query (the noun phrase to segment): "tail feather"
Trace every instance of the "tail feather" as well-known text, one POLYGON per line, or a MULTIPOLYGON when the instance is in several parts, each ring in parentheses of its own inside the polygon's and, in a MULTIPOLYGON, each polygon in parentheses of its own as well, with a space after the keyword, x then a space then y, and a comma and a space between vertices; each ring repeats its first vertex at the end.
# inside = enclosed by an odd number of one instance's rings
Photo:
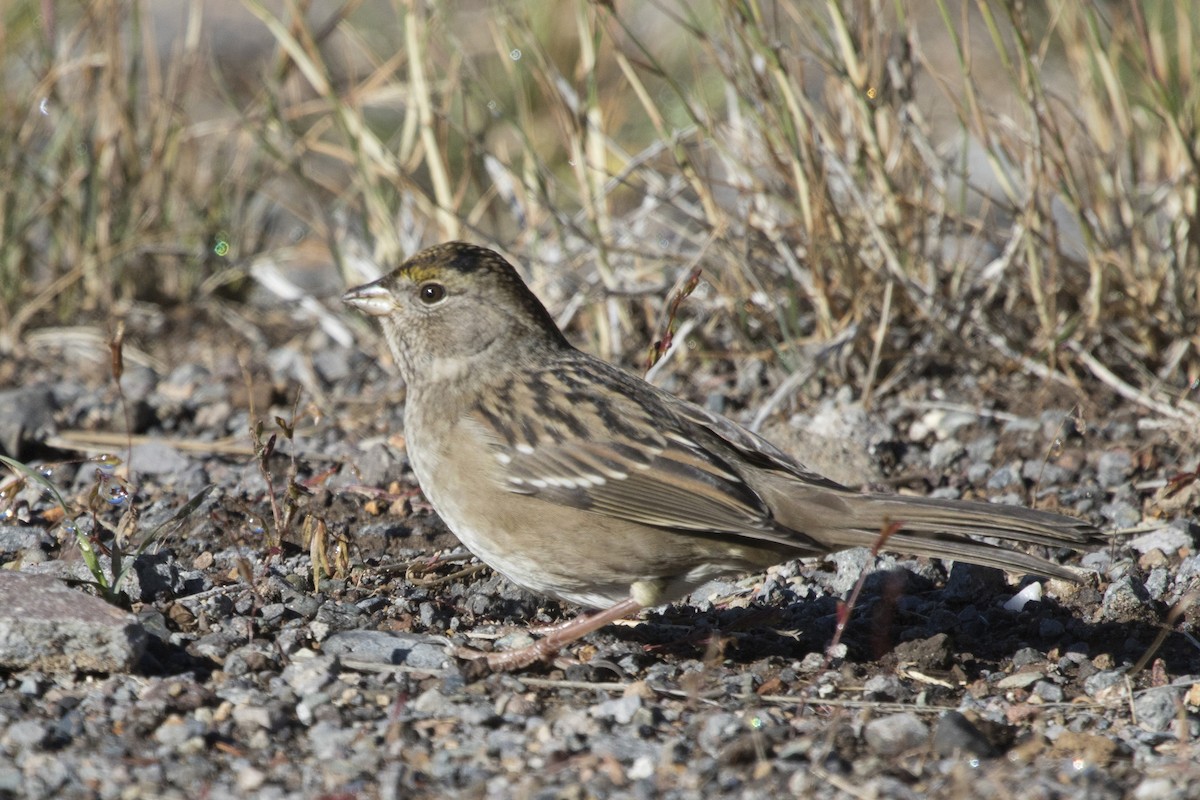
MULTIPOLYGON (((899 532, 888 537, 881 549, 907 555, 966 562, 1013 572, 1024 572, 1075 581, 1081 579, 1077 572, 1040 556, 998 545, 957 536, 934 533, 917 533, 899 532)), ((843 529, 838 531, 839 547, 873 547, 879 540, 881 531, 843 529)))
POLYGON ((875 495, 859 495, 845 497, 851 513, 837 524, 806 532, 832 549, 857 546, 874 547, 884 531, 892 531, 882 549, 912 555, 964 561, 1011 571, 1021 571, 1074 580, 1080 579, 1076 572, 1040 556, 972 538, 984 536, 1015 543, 1080 550, 1101 542, 1100 532, 1087 522, 1062 515, 1015 506, 914 497, 875 495))

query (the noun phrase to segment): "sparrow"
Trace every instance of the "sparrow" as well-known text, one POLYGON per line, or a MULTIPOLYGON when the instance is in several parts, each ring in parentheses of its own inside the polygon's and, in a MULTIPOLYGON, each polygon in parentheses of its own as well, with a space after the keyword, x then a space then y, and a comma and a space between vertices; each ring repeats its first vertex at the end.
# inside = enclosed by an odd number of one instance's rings
POLYGON ((711 579, 761 570, 784 561, 877 544, 883 535, 889 551, 1077 580, 1077 573, 1044 557, 972 538, 979 536, 1047 548, 1086 549, 1099 534, 1087 521, 1017 506, 860 492, 819 475, 769 442, 724 417, 679 398, 571 345, 514 267, 495 251, 454 241, 422 250, 381 279, 346 292, 343 301, 377 319, 407 387, 403 423, 408 457, 423 493, 451 530, 474 555, 513 582, 534 592, 593 609, 524 648, 486 654, 493 670, 520 669, 547 658, 572 641, 611 622, 681 598, 711 579))

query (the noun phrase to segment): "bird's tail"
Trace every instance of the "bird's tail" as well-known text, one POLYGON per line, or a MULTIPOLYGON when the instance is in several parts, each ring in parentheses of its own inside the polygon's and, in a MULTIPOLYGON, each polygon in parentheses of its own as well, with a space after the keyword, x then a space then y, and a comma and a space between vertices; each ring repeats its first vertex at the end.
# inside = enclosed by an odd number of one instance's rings
POLYGON ((1027 572, 1078 581, 1079 573, 1042 557, 971 537, 990 537, 1012 543, 1029 544, 1055 549, 1083 550, 1103 541, 1100 532, 1087 522, 1063 515, 1016 506, 890 495, 859 495, 848 493, 840 497, 847 513, 831 523, 829 515, 824 517, 825 525, 805 531, 831 549, 877 545, 883 532, 890 532, 881 549, 912 555, 963 561, 1013 571, 1027 572))

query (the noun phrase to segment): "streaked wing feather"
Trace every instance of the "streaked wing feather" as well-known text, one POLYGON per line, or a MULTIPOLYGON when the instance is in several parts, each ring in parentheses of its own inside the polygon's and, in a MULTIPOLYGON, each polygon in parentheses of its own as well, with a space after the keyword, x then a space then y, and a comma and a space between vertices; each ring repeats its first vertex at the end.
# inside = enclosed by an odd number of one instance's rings
POLYGON ((781 541, 767 505, 721 454, 734 455, 733 448, 719 437, 704 430, 691 431, 660 396, 626 386, 631 377, 615 369, 594 362, 562 365, 526 376, 526 382, 504 387, 497 395, 515 403, 514 394, 526 390, 542 396, 557 392, 570 403, 505 428, 501 409, 482 405, 475 415, 476 421, 491 433, 492 446, 511 490, 643 524, 709 533, 768 534, 781 541), (610 384, 612 392, 576 391, 573 387, 592 387, 597 380, 610 384), (698 443, 689 432, 711 437, 698 443), (592 374, 583 377, 578 370, 590 370, 592 374))
POLYGON ((673 441, 646 463, 602 442, 569 441, 553 445, 537 446, 531 454, 513 453, 507 477, 514 491, 531 494, 552 502, 571 505, 639 523, 680 530, 744 532, 750 530, 772 528, 770 514, 762 500, 737 478, 716 470, 705 469, 704 462, 673 441), (599 474, 591 465, 597 461, 606 465, 614 477, 599 474))

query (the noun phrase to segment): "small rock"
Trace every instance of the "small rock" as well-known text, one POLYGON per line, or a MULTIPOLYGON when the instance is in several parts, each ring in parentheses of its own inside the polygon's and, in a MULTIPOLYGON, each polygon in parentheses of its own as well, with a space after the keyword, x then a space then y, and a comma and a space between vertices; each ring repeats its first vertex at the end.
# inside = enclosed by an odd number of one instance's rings
POLYGON ((403 461, 398 451, 380 440, 355 457, 354 464, 357 468, 361 477, 361 482, 367 486, 386 486, 390 482, 396 480, 402 469, 403 461))
POLYGON ((1015 486, 1019 486, 1022 482, 1021 473, 1021 466, 1020 462, 1015 462, 1000 467, 993 472, 988 479, 986 485, 988 489, 996 491, 1015 486))
POLYGON ((412 710, 422 715, 435 716, 444 714, 450 705, 449 700, 434 686, 421 693, 411 704, 412 710))
POLYGON ((1112 563, 1112 556, 1106 551, 1097 550, 1084 554, 1080 559, 1080 563, 1083 568, 1094 571, 1101 574, 1105 574, 1112 563))
POLYGON ((170 475, 180 473, 187 469, 191 463, 189 459, 174 447, 164 442, 150 441, 134 445, 128 459, 129 465, 138 473, 146 475, 170 475))
POLYGON ((1126 483, 1132 467, 1133 460, 1130 452, 1122 450, 1107 450, 1100 455, 1097 465, 1097 479, 1104 488, 1112 488, 1126 483))
POLYGON ((995 684, 998 689, 1004 689, 1025 688, 1045 678, 1045 675, 1039 672, 1020 672, 1004 677, 995 684))
POLYGON ((350 376, 349 360, 344 350, 335 348, 324 348, 314 353, 312 358, 314 367, 318 375, 324 380, 327 385, 335 385, 343 381, 350 376))
POLYGON ((331 635, 322 643, 322 653, 342 658, 382 664, 404 664, 415 668, 439 670, 448 666, 447 643, 444 638, 408 633, 361 630, 350 630, 331 635))
POLYGON ((223 668, 226 674, 232 677, 241 677, 265 671, 274 667, 275 661, 275 649, 256 643, 250 643, 237 648, 232 651, 226 656, 223 668))
POLYGON ((281 715, 275 710, 267 706, 259 705, 237 705, 232 712, 232 717, 235 723, 244 730, 251 731, 258 729, 273 731, 279 727, 283 720, 281 715))
POLYGON ((715 757, 720 754, 723 744, 745 728, 744 722, 736 715, 726 712, 716 712, 709 716, 705 720, 696 740, 697 745, 706 753, 715 757))
POLYGON ((45 386, 30 386, 0 392, 0 453, 19 459, 25 456, 29 446, 43 441, 56 430, 53 415, 55 406, 50 389, 45 386))
POLYGON ((940 717, 934 731, 933 742, 934 751, 940 756, 947 757, 960 753, 986 758, 994 757, 999 754, 997 750, 977 726, 959 711, 948 711, 940 717))
POLYGON ((951 658, 951 652, 949 636, 944 633, 938 633, 931 637, 900 643, 893 649, 898 660, 903 663, 911 663, 921 670, 933 670, 944 669, 949 665, 951 658))
POLYGON ((962 456, 965 451, 961 443, 951 437, 943 440, 935 442, 928 452, 928 459, 931 468, 941 471, 946 469, 955 461, 962 456))
POLYGON ((172 750, 177 750, 186 742, 205 735, 206 731, 206 726, 194 717, 186 717, 175 714, 171 714, 155 729, 153 737, 156 742, 172 750))
POLYGON ((136 557, 133 563, 133 570, 136 575, 136 588, 132 586, 125 587, 130 595, 145 602, 150 602, 178 597, 185 593, 185 582, 173 554, 166 552, 146 552, 136 557))
POLYGON ((1135 622, 1156 623, 1157 619, 1148 593, 1141 581, 1128 575, 1113 582, 1105 592, 1099 613, 1100 618, 1104 621, 1127 623, 1135 622))
POLYGON ((867 680, 863 686, 863 693, 867 698, 880 701, 897 701, 907 694, 903 684, 898 677, 892 674, 876 674, 867 680))
POLYGON ((1019 613, 1030 601, 1041 601, 1043 597, 1042 583, 1034 581, 1029 584, 1014 596, 1004 603, 1005 610, 1015 613, 1019 613))
POLYGON ((24 750, 41 747, 47 738, 49 732, 46 724, 40 720, 32 719, 14 721, 0 737, 0 741, 18 750, 24 750))
POLYGON ((45 529, 36 527, 4 525, 0 527, 0 554, 13 554, 36 548, 48 547, 53 541, 45 529))
POLYGON ((1173 794, 1175 788, 1170 778, 1158 776, 1144 778, 1133 791, 1132 797, 1136 800, 1160 800, 1174 796, 1182 796, 1173 794))
POLYGON ((243 792, 253 792, 261 788, 265 782, 266 778, 266 774, 259 770, 251 766, 247 766, 237 771, 236 783, 239 790, 243 792))
POLYGON ((650 778, 654 775, 656 766, 655 761, 651 756, 643 755, 635 758, 627 772, 628 777, 632 780, 636 781, 650 778))
POLYGON ((301 697, 307 697, 316 693, 328 686, 337 676, 337 658, 329 653, 324 655, 301 658, 297 655, 282 671, 281 679, 301 697))
POLYGON ((1043 489, 1058 484, 1068 481, 1072 475, 1071 471, 1055 465, 1039 460, 1029 460, 1024 463, 1021 476, 1027 481, 1043 489))
POLYGON ((801 661, 797 669, 801 674, 812 674, 822 669, 825 665, 826 659, 823 653, 816 652, 809 652, 801 661))
POLYGON ((1113 686, 1123 683, 1125 676, 1124 670, 1114 669, 1110 670, 1104 670, 1091 675, 1084 680, 1083 689, 1088 695, 1094 698, 1101 692, 1113 686))
POLYGON ((600 719, 610 719, 620 725, 628 725, 633 719, 635 714, 642 706, 642 700, 637 694, 628 694, 621 697, 600 702, 589 709, 589 713, 594 717, 600 719))
POLYGON ((1174 526, 1168 526, 1130 539, 1127 543, 1129 547, 1139 553, 1144 555, 1154 550, 1158 550, 1166 554, 1174 554, 1181 550, 1192 546, 1192 538, 1186 531, 1174 526))
POLYGON ((966 451, 968 459, 972 462, 979 463, 990 463, 994 456, 997 444, 997 440, 994 436, 988 435, 973 440, 966 445, 966 451))
POLYGON ((975 414, 958 411, 939 409, 934 409, 929 411, 910 427, 909 434, 910 439, 921 440, 932 434, 939 440, 945 440, 951 437, 961 428, 975 423, 978 418, 975 414))
POLYGON ((1138 725, 1146 731, 1167 731, 1178 716, 1183 692, 1180 688, 1173 686, 1163 686, 1150 689, 1135 696, 1133 703, 1133 709, 1138 725))
POLYGON ((1012 657, 1012 661, 1014 669, 1019 670, 1030 665, 1043 663, 1046 659, 1046 655, 1034 647, 1023 647, 1015 652, 1012 657))
POLYGON ((1100 514, 1120 528, 1130 528, 1142 523, 1142 513, 1130 503, 1121 500, 1101 505, 1100 514))
POLYGON ((69 588, 51 577, 0 570, 0 665, 10 669, 34 669, 56 672, 128 672, 137 664, 147 644, 147 633, 135 617, 93 596, 69 588))
POLYGON ((1035 684, 1032 690, 1032 695, 1047 703, 1061 703, 1064 699, 1064 693, 1062 687, 1047 680, 1043 680, 1035 684))
POLYGON ((864 730, 864 738, 869 748, 877 754, 884 757, 893 757, 925 745, 929 738, 929 727, 914 713, 904 712, 876 719, 867 724, 864 730))

